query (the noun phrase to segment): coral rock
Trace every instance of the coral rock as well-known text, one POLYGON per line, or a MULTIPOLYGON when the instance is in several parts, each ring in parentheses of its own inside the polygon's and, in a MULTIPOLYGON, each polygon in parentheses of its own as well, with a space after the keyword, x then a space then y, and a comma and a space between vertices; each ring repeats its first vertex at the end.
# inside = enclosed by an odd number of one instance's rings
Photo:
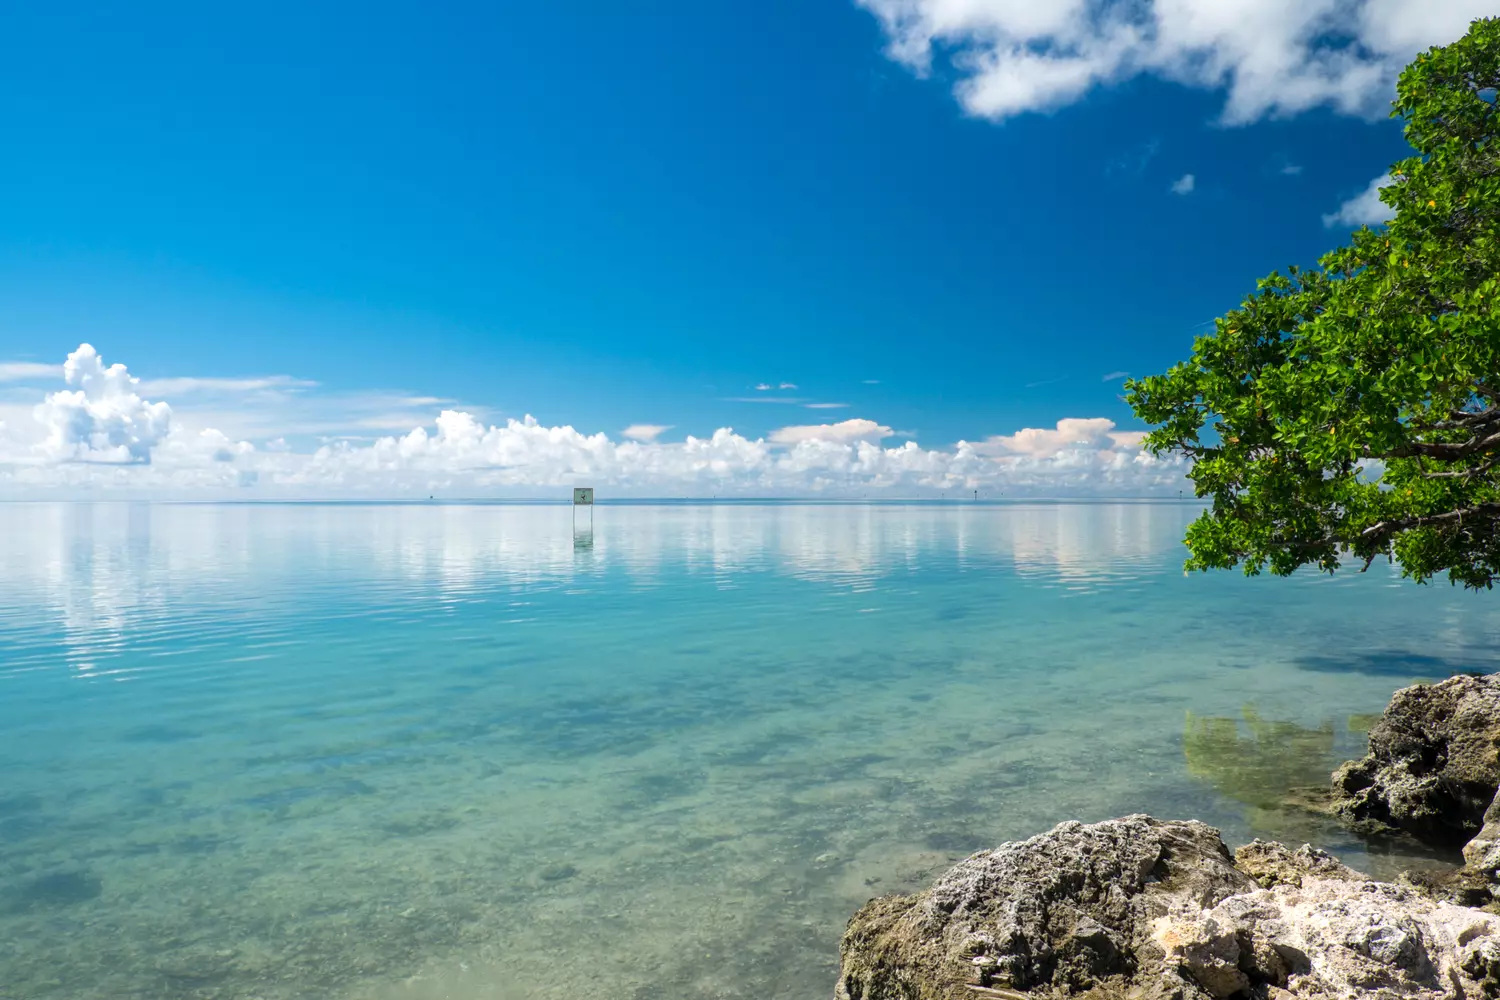
POLYGON ((1484 676, 1458 675, 1437 684, 1420 684, 1397 691, 1380 720, 1371 729, 1367 756, 1339 767, 1333 778, 1333 809, 1355 831, 1371 835, 1404 831, 1429 844, 1459 847, 1480 831, 1485 811, 1500 786, 1500 675, 1484 676))
POLYGON ((1115 1000, 1220 1000, 1245 997, 1315 1000, 1361 997, 1430 1000, 1500 996, 1500 916, 1430 898, 1410 887, 1368 880, 1321 851, 1256 842, 1231 859, 1216 830, 1196 822, 1165 822, 1138 815, 1091 825, 1067 822, 1038 837, 978 853, 953 868, 924 893, 872 900, 852 919, 843 941, 836 1000, 973 1000, 977 998, 1082 997, 1115 1000))

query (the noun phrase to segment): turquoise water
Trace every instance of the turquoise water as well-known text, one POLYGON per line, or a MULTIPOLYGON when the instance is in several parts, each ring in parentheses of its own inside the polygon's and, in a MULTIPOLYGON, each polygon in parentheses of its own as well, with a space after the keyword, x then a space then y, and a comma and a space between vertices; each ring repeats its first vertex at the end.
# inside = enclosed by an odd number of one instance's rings
POLYGON ((1500 608, 1490 596, 1402 584, 1380 565, 1363 576, 1247 580, 1232 574, 1183 578, 1179 538, 1196 507, 1142 504, 982 506, 600 506, 590 533, 562 505, 0 505, 0 996, 25 1000, 631 998, 827 998, 843 922, 869 896, 918 886, 964 853, 1074 818, 1089 820, 1135 811, 1207 819, 1236 841, 1256 835, 1317 839, 1377 873, 1401 860, 1368 850, 1286 799, 1361 748, 1360 715, 1379 711, 1396 686, 1460 669, 1496 670, 1500 608))

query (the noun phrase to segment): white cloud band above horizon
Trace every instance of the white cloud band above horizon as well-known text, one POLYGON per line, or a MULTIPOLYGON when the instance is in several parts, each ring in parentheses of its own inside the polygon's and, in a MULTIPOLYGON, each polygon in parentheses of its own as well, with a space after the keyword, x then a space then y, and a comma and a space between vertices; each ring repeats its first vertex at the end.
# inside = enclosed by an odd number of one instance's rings
POLYGON ((943 449, 925 449, 912 440, 891 448, 883 442, 901 435, 877 421, 858 417, 827 424, 786 426, 753 440, 725 427, 677 442, 659 442, 666 424, 633 424, 616 440, 603 433, 584 434, 570 426, 545 426, 530 416, 492 424, 465 410, 443 408, 431 424, 373 439, 340 439, 298 452, 282 434, 267 434, 259 446, 178 414, 167 401, 145 399, 142 386, 180 386, 195 392, 257 392, 267 388, 316 384, 287 378, 138 380, 122 364, 109 365, 86 343, 70 354, 62 370, 68 388, 48 392, 23 421, 12 406, 0 418, 0 496, 90 495, 319 497, 539 496, 582 482, 618 496, 750 496, 935 495, 950 491, 1058 495, 1177 495, 1186 466, 1180 459, 1154 457, 1140 449, 1141 433, 1117 430, 1108 418, 1064 418, 1053 428, 1029 428, 943 449))

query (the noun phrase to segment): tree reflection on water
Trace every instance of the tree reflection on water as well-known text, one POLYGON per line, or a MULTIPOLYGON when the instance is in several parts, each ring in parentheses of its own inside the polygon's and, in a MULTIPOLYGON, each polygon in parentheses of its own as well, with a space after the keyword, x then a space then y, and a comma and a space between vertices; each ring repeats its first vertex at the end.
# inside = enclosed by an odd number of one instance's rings
POLYGON ((1330 720, 1315 728, 1291 722, 1264 719, 1252 705, 1245 705, 1239 718, 1202 716, 1187 712, 1183 742, 1188 773, 1212 786, 1218 792, 1247 806, 1246 821, 1256 835, 1281 839, 1316 840, 1337 827, 1327 809, 1331 775, 1338 763, 1335 748, 1335 726, 1330 720))
MULTIPOLYGON (((1187 712, 1183 742, 1187 771, 1191 776, 1210 785, 1216 792, 1245 806, 1245 823, 1252 835, 1293 844, 1310 843, 1342 855, 1347 862, 1379 879, 1393 880, 1399 872, 1452 870, 1460 861, 1453 852, 1426 847, 1406 837, 1369 838, 1356 835, 1337 821, 1330 810, 1331 774, 1346 756, 1336 745, 1337 728, 1331 720, 1314 727, 1263 718, 1252 704, 1243 706, 1240 717, 1200 716, 1187 712)), ((1350 733, 1366 734, 1379 715, 1352 715, 1345 725, 1350 733)))

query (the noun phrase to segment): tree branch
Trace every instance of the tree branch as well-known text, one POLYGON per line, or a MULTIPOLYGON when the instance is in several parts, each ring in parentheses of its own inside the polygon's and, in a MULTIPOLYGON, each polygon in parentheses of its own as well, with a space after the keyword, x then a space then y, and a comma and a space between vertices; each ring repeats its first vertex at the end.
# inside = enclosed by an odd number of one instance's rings
POLYGON ((1377 539, 1397 532, 1425 526, 1461 522, 1464 517, 1472 517, 1476 515, 1493 519, 1500 518, 1500 502, 1490 502, 1433 515, 1419 515, 1388 521, 1381 521, 1361 531, 1361 539, 1377 539))
POLYGON ((1461 478, 1466 480, 1491 470, 1500 462, 1500 456, 1496 456, 1478 466, 1463 470, 1440 472, 1424 472, 1422 477, 1431 479, 1450 478, 1461 478))

